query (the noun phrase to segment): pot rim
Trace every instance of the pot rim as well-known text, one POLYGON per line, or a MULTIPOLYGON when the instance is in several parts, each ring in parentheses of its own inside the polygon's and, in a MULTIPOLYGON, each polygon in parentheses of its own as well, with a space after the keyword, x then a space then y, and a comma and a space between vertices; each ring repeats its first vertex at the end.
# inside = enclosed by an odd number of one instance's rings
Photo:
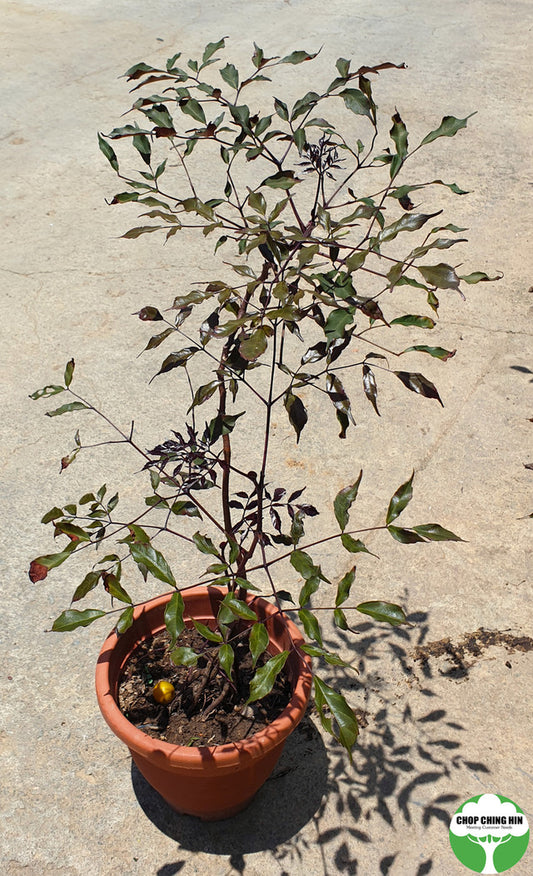
MULTIPOLYGON (((237 742, 213 746, 179 746, 150 736, 134 726, 122 713, 115 699, 116 693, 110 679, 111 662, 122 639, 113 629, 103 643, 97 662, 95 680, 98 703, 104 718, 112 730, 131 750, 150 758, 153 762, 174 761, 193 769, 205 769, 207 764, 216 762, 217 769, 224 766, 232 768, 244 758, 254 757, 275 747, 293 731, 303 716, 310 694, 312 682, 311 658, 299 649, 303 639, 299 630, 291 620, 284 616, 284 623, 296 647, 288 659, 299 664, 296 670, 296 681, 291 699, 283 711, 269 726, 250 737, 237 742)), ((149 600, 135 607, 133 626, 146 610, 156 610, 170 599, 173 591, 149 600)), ((199 596, 214 592, 223 596, 225 592, 219 588, 200 585, 183 590, 185 601, 188 594, 199 596)), ((249 596, 249 601, 259 602, 267 617, 272 618, 278 614, 277 609, 261 597, 249 596)), ((121 661, 121 668, 136 646, 128 649, 121 661)), ((149 634, 163 629, 163 625, 149 634)), ((137 642, 148 636, 144 635, 137 642)))

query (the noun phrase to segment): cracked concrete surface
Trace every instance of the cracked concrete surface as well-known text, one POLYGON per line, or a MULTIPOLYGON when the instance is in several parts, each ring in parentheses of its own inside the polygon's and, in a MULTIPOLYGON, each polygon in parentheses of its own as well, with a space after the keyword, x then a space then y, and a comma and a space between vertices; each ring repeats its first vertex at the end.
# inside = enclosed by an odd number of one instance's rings
MULTIPOLYGON (((533 474, 523 466, 532 460, 532 282, 530 145, 532 137, 530 41, 533 14, 526 0, 452 0, 439 4, 394 0, 382 5, 311 0, 160 1, 0 0, 3 23, 0 139, 4 188, 1 215, 2 331, 1 507, 2 511, 2 653, 0 865, 6 876, 43 873, 52 876, 194 876, 271 876, 354 874, 361 876, 455 876, 467 872, 453 856, 448 840, 448 819, 463 800, 486 791, 509 796, 533 818, 531 751, 532 653, 495 644, 468 658, 467 671, 459 677, 438 653, 421 664, 417 649, 447 638, 454 644, 481 629, 515 637, 531 636, 530 582, 533 474), (129 756, 100 718, 93 691, 94 661, 105 631, 96 626, 57 638, 43 633, 71 596, 73 582, 63 567, 36 586, 25 577, 30 559, 51 548, 48 533, 38 524, 43 512, 113 478, 127 502, 134 494, 132 462, 121 453, 111 474, 105 452, 77 462, 59 478, 59 459, 70 449, 78 422, 48 419, 27 394, 59 379, 70 356, 76 355, 78 386, 125 424, 135 415, 146 446, 162 438, 158 424, 174 400, 171 385, 146 387, 160 357, 134 359, 146 342, 146 328, 128 316, 146 303, 165 303, 205 271, 206 248, 117 239, 129 227, 129 213, 105 206, 115 183, 96 145, 96 130, 110 130, 127 103, 125 83, 117 77, 138 59, 166 58, 181 49, 192 54, 225 33, 236 65, 249 59, 253 40, 272 53, 323 47, 312 74, 327 77, 339 55, 364 63, 405 60, 409 69, 382 74, 376 86, 380 107, 397 105, 410 131, 425 134, 446 114, 462 117, 477 109, 465 132, 421 155, 423 172, 441 174, 472 192, 464 198, 444 198, 449 220, 469 228, 465 265, 505 275, 501 282, 468 287, 466 302, 444 294, 434 342, 459 351, 446 364, 412 360, 438 387, 446 407, 383 384, 380 422, 360 395, 357 428, 323 455, 332 420, 319 410, 286 463, 286 478, 297 486, 323 475, 329 499, 363 467, 366 472, 357 512, 370 524, 380 520, 392 491, 416 469, 415 492, 405 524, 435 520, 464 536, 465 543, 403 546, 368 539, 382 560, 358 563, 360 598, 380 597, 405 604, 415 625, 407 630, 384 630, 360 623, 358 637, 340 641, 347 656, 358 661, 360 675, 345 682, 349 698, 360 711, 362 728, 353 768, 309 718, 293 736, 273 776, 246 812, 222 824, 206 825, 171 813, 131 766, 129 756)), ((320 561, 334 581, 346 570, 347 560, 329 544, 320 561)), ((198 561, 186 551, 176 561, 177 575, 190 575, 198 561)), ((284 455, 291 436, 281 418, 274 431, 284 455)), ((511 872, 524 876, 532 871, 532 849, 511 872)))

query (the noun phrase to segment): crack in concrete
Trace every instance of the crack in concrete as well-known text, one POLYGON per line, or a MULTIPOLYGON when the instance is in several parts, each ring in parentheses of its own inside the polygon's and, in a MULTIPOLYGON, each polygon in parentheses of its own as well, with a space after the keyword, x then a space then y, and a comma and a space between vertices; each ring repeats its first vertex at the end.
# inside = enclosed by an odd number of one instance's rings
POLYGON ((491 358, 487 365, 480 374, 478 378, 471 387, 469 394, 465 399, 456 413, 442 430, 424 456, 418 467, 417 471, 424 471, 434 456, 443 441, 455 427, 457 423, 462 416, 470 400, 483 382, 486 376, 491 372, 493 364, 500 358, 500 350, 498 350, 491 358))

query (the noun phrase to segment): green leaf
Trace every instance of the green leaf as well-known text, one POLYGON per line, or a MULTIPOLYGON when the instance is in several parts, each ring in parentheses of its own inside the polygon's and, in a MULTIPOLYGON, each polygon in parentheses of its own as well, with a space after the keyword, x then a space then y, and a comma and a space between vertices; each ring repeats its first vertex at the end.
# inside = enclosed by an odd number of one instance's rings
POLYGON ((443 361, 446 361, 451 358, 456 354, 456 350, 450 351, 440 347, 432 347, 424 345, 416 345, 406 348, 400 355, 410 352, 424 352, 443 361))
POLYGON ((296 433, 296 441, 299 442, 300 435, 308 420, 307 410, 299 397, 295 396, 292 392, 287 392, 284 397, 284 405, 289 417, 289 421, 294 428, 296 433))
POLYGON ((213 563, 208 566, 206 571, 211 574, 219 574, 227 572, 228 568, 228 563, 213 563))
POLYGON ((391 320, 390 325, 416 326, 420 328, 429 329, 433 329, 436 324, 434 320, 429 317, 420 315, 408 314, 391 320))
POLYGON ((37 391, 28 396, 33 400, 37 400, 41 398, 46 398, 59 393, 65 391, 65 387, 56 385, 49 385, 37 391))
POLYGON ((216 52, 220 49, 225 47, 225 37, 218 40, 220 41, 208 43, 205 48, 202 58, 202 63, 205 64, 212 56, 216 52))
POLYGON ((220 648, 218 652, 218 659, 222 669, 229 679, 231 675, 235 657, 233 649, 231 645, 225 642, 220 648))
POLYGON ((179 516, 197 517, 201 519, 201 515, 198 509, 191 500, 176 500, 171 507, 171 512, 179 516))
POLYGON ((132 143, 134 147, 139 153, 146 164, 150 165, 151 159, 151 143, 148 137, 144 134, 140 134, 133 136, 132 143))
POLYGON ((141 111, 157 126, 166 129, 173 129, 174 125, 173 120, 165 104, 159 103, 155 103, 148 108, 141 108, 141 111))
POLYGON ((452 267, 442 262, 437 265, 431 266, 415 266, 417 270, 421 273, 427 283, 435 287, 445 289, 452 289, 459 290, 460 279, 452 267))
POLYGON ((466 238, 437 238, 423 246, 417 247, 411 252, 410 257, 414 259, 418 259, 427 254, 430 250, 435 249, 443 250, 452 247, 459 243, 468 241, 466 238))
MULTIPOLYGON (((216 217, 214 213, 213 208, 196 197, 183 199, 182 206, 186 212, 193 212, 203 217, 214 221, 216 217)), ((199 292, 195 291, 186 296, 182 299, 183 303, 188 303, 192 301, 195 303, 205 298, 210 296, 210 292, 199 292)), ((178 306, 176 302, 179 300, 179 297, 174 300, 174 307, 178 306)))
POLYGON ((370 601, 362 603, 357 606, 357 610, 372 617, 375 621, 386 622, 394 626, 409 623, 402 608, 398 605, 381 601, 370 601))
MULTIPOLYGON (((365 552, 371 554, 371 552, 369 551, 361 540, 355 539, 347 533, 343 533, 341 536, 341 541, 344 548, 348 551, 352 553, 365 552)), ((377 555, 372 554, 373 556, 377 555)))
POLYGON ((310 556, 305 552, 301 550, 293 550, 290 556, 290 562, 294 569, 306 580, 315 576, 319 573, 319 567, 314 564, 310 556))
POLYGON ((139 567, 143 566, 157 579, 176 587, 176 581, 169 565, 161 553, 155 549, 148 543, 135 543, 130 545, 130 553, 135 562, 139 567))
POLYGON ((345 263, 346 267, 349 272, 354 272, 360 268, 363 264, 368 254, 368 251, 356 251, 347 258, 345 263))
POLYGON ((415 373, 400 371, 393 372, 408 389, 421 395, 427 398, 432 398, 437 399, 444 408, 444 406, 437 389, 433 383, 426 378, 420 373, 415 373))
POLYGON ((285 601, 290 602, 294 605, 294 600, 291 594, 287 591, 283 590, 279 590, 278 592, 277 590, 277 596, 280 601, 285 601))
POLYGON ((259 192, 250 192, 247 200, 250 207, 254 210, 264 215, 265 215, 267 205, 264 196, 259 192))
POLYGON ((313 108, 320 99, 320 95, 312 91, 307 93, 304 97, 295 102, 291 115, 291 122, 293 122, 300 116, 306 114, 309 110, 313 108))
POLYGON ((69 535, 80 541, 90 541, 90 535, 85 532, 82 528, 66 521, 56 523, 56 531, 69 535))
POLYGON ((282 651, 267 661, 264 666, 260 667, 255 674, 250 683, 250 693, 247 704, 257 701, 268 695, 271 691, 277 677, 283 668, 289 655, 289 651, 282 651))
POLYGON ((219 552, 209 537, 201 534, 200 532, 196 532, 192 537, 195 545, 199 551, 205 554, 213 555, 219 557, 219 552))
POLYGON ((316 645, 306 644, 301 645, 301 650, 310 656, 323 658, 329 665, 342 666, 346 668, 354 668, 352 666, 337 655, 327 651, 323 648, 316 645))
POLYGON ((110 594, 110 596, 117 599, 122 602, 132 604, 132 600, 128 593, 122 588, 116 575, 112 574, 106 574, 103 579, 106 591, 110 594))
POLYGON ((450 531, 435 523, 431 523, 412 527, 414 530, 425 538, 434 541, 464 541, 464 540, 450 531))
POLYGON ((223 643, 223 638, 219 632, 211 630, 209 627, 198 621, 193 618, 193 624, 195 628, 200 634, 204 638, 209 641, 216 643, 223 643))
POLYGON ((498 275, 493 277, 489 277, 486 273, 480 271, 476 271, 467 275, 460 276, 459 279, 469 284, 475 284, 481 282, 491 282, 496 281, 501 279, 503 275, 498 275))
POLYGON ((341 77, 348 78, 351 62, 352 61, 342 58, 338 58, 335 65, 341 77))
POLYGON ((315 702, 322 726, 345 748, 351 760, 351 751, 357 739, 358 733, 358 726, 356 717, 343 695, 325 683, 315 675, 313 680, 314 682, 315 702), (332 717, 326 713, 326 708, 332 717))
POLYGON ((63 516, 63 512, 59 507, 55 507, 45 514, 41 520, 41 523, 46 524, 58 518, 63 516))
POLYGON ((425 541, 425 539, 412 530, 410 529, 393 526, 394 525, 389 525, 387 528, 392 537, 397 541, 403 544, 411 544, 425 541))
MULTIPOLYGON (((391 192, 389 196, 400 200, 406 197, 410 192, 425 188, 426 186, 435 185, 441 185, 447 187, 454 193, 460 195, 468 194, 469 192, 460 188, 456 183, 446 183, 439 179, 423 184, 408 186, 410 185, 405 185, 401 186, 391 192)), ((459 228, 451 225, 442 230, 463 231, 467 229, 463 228, 459 228)))
POLYGON ((249 641, 249 647, 253 662, 253 666, 255 669, 258 657, 267 649, 269 642, 269 636, 264 624, 257 622, 251 627, 249 641))
POLYGON ((220 74, 223 80, 229 85, 236 90, 238 89, 239 85, 239 76, 238 72, 236 68, 233 64, 227 63, 225 67, 220 70, 220 74))
POLYGON ((180 647, 176 648, 171 652, 170 657, 172 661, 175 665, 194 666, 198 663, 198 656, 191 647, 180 647))
POLYGON ((318 53, 311 54, 303 50, 298 51, 294 51, 290 54, 282 58, 278 63, 287 63, 295 65, 301 63, 305 61, 314 59, 318 54, 318 53))
MULTIPOLYGON (((299 128, 294 131, 293 138, 295 144, 298 150, 300 156, 302 156, 304 152, 307 142, 306 132, 305 132, 304 128, 299 128)), ((317 248, 318 251, 318 245, 317 248)))
POLYGON ((275 174, 264 179, 260 185, 261 186, 267 186, 276 189, 289 189, 299 182, 301 181, 295 178, 294 171, 280 171, 275 174))
POLYGON ((98 585, 100 578, 100 572, 89 572, 78 586, 76 589, 72 598, 72 602, 79 601, 98 585))
POLYGON ((249 591, 261 592, 259 588, 254 585, 250 582, 243 578, 236 576, 235 578, 235 582, 237 586, 241 587, 246 590, 249 591))
POLYGON ((240 554, 240 548, 237 542, 229 536, 229 540, 230 550, 229 559, 230 563, 234 563, 238 558, 240 554))
POLYGON ((288 121, 289 117, 288 108, 286 104, 282 101, 275 97, 274 104, 275 110, 279 117, 284 121, 288 121))
POLYGON ((133 605, 129 605, 120 615, 118 621, 116 625, 116 630, 119 635, 123 634, 125 632, 132 626, 134 617, 134 609, 133 605))
POLYGON ((68 389, 72 381, 75 365, 74 359, 70 359, 66 366, 64 376, 65 385, 68 389))
POLYGON ((305 246, 300 249, 298 253, 298 263, 300 268, 311 262, 319 250, 319 244, 314 244, 310 246, 305 246))
POLYGON ((182 105, 180 107, 183 113, 190 116, 203 124, 206 124, 206 117, 203 108, 199 102, 193 98, 190 98, 182 105))
POLYGON ((73 630, 81 626, 87 626, 100 617, 106 615, 105 611, 93 609, 88 609, 81 611, 73 609, 69 609, 61 613, 59 617, 54 622, 52 626, 52 631, 61 632, 73 630))
POLYGON ((98 141, 99 147, 102 152, 109 162, 113 168, 118 174, 119 171, 119 167, 117 158, 116 154, 110 144, 98 133, 98 141))
POLYGON ((322 647, 323 643, 319 623, 314 614, 308 609, 301 608, 298 612, 299 618, 304 628, 306 635, 311 639, 318 642, 322 647))
POLYGON ((206 384, 199 387, 195 394, 188 412, 194 408, 201 405, 211 397, 219 386, 219 380, 214 380, 206 384))
POLYGON ((422 146, 431 142, 440 137, 449 137, 453 136, 461 129, 466 127, 468 119, 477 113, 473 113, 463 119, 459 119, 452 116, 445 116, 442 121, 439 127, 425 136, 420 145, 422 146))
POLYGON ((367 96, 363 92, 358 89, 353 89, 349 88, 342 91, 339 96, 343 98, 346 107, 354 113, 365 116, 372 120, 372 108, 367 96))
POLYGON ((222 601, 221 606, 225 606, 236 617, 246 620, 257 621, 257 616, 254 610, 246 603, 238 598, 232 593, 228 593, 222 601))
POLYGON ((167 159, 164 159, 158 166, 155 172, 154 176, 155 180, 159 179, 166 169, 167 159))
POLYGON ((157 495, 152 495, 154 496, 149 496, 145 498, 145 504, 150 507, 167 508, 169 507, 167 500, 157 495))
POLYGON ((402 232, 411 232, 419 230, 430 219, 435 217, 439 212, 431 214, 424 214, 406 213, 389 226, 385 227, 380 233, 378 237, 378 242, 388 242, 394 239, 402 232))
POLYGON ((250 121, 250 111, 248 105, 230 105, 229 108, 230 112, 235 123, 241 127, 244 132, 251 134, 250 121))
POLYGON ((165 608, 164 617, 166 628, 171 638, 171 643, 173 647, 177 638, 185 628, 185 624, 183 619, 184 605, 183 597, 179 591, 175 591, 172 595, 165 608))
POLYGON ((299 596, 299 605, 303 608, 309 601, 312 595, 318 590, 320 583, 320 578, 318 574, 308 578, 301 590, 299 596))
POLYGON ((62 551, 54 554, 44 555, 39 557, 31 562, 42 566, 49 570, 57 567, 67 560, 71 553, 77 548, 77 542, 72 542, 62 551))
POLYGON ((128 77, 128 80, 131 80, 140 78, 146 73, 154 72, 158 72, 155 68, 143 62, 141 62, 134 65, 125 72, 124 77, 128 77))
POLYGON ((86 409, 89 411, 90 407, 80 402, 75 401, 64 405, 52 411, 47 412, 46 416, 52 417, 59 416, 65 413, 86 409))
POLYGON ((331 311, 324 326, 324 332, 328 341, 338 338, 342 338, 344 336, 346 327, 353 321, 353 311, 342 308, 338 308, 331 311))
POLYGON ((212 419, 208 425, 210 444, 214 443, 222 436, 232 432, 238 419, 245 413, 243 412, 233 415, 218 415, 212 419))
POLYGON ((414 470, 410 478, 410 479, 399 487, 391 498, 388 509, 386 519, 386 524, 388 525, 399 516, 412 499, 413 492, 412 485, 414 477, 414 470))
POLYGON ((336 608, 333 613, 334 625, 340 629, 345 631, 349 629, 348 623, 346 617, 344 613, 341 608, 336 608))
POLYGON ((267 337, 264 329, 259 328, 251 335, 240 342, 239 348, 239 352, 242 357, 248 361, 254 361, 260 357, 267 349, 267 337))
POLYGON ((355 579, 356 571, 355 565, 352 569, 347 572, 338 584, 335 605, 338 608, 349 596, 351 587, 355 579))
POLYGON ((200 349, 196 347, 187 347, 178 352, 172 353, 164 360, 159 371, 155 376, 158 376, 159 374, 166 373, 175 368, 184 366, 191 357, 200 349))
POLYGON ((145 531, 139 525, 131 523, 128 527, 136 542, 145 544, 149 543, 149 537, 145 531))
POLYGON ((129 230, 129 231, 122 235, 121 234, 121 238, 126 239, 135 239, 142 235, 155 232, 162 229, 165 226, 139 226, 129 230))
POLYGON ((408 135, 406 127, 397 111, 392 118, 393 125, 390 131, 390 135, 395 144, 397 155, 402 159, 406 158, 408 151, 408 135))
POLYGON ((357 496, 362 477, 363 471, 361 470, 357 479, 354 484, 348 486, 340 490, 334 501, 334 513, 341 530, 345 529, 349 520, 349 510, 357 496))

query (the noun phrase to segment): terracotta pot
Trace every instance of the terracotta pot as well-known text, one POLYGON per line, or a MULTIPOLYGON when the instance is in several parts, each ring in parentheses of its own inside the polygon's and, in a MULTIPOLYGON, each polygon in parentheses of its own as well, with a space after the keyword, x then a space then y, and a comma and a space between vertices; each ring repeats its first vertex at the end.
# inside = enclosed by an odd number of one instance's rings
MULTIPOLYGON (((312 680, 309 657, 292 649, 285 667, 293 688, 293 695, 285 710, 264 730, 240 742, 208 747, 192 747, 178 746, 150 737, 127 720, 117 705, 118 687, 122 669, 130 655, 141 641, 164 628, 164 608, 171 594, 167 594, 135 608, 134 624, 121 637, 112 631, 103 645, 96 668, 96 689, 99 706, 106 721, 115 734, 127 745, 138 768, 147 781, 177 812, 197 816, 205 820, 216 820, 230 817, 246 807, 271 773, 281 754, 286 739, 302 718, 309 698, 312 680)), ((291 649, 291 639, 297 646, 302 643, 302 637, 293 623, 280 618, 274 606, 262 599, 248 596, 248 601, 268 630, 271 643, 269 650, 273 653, 291 649)), ((193 617, 207 625, 216 615, 225 591, 211 587, 197 587, 183 592, 185 607, 184 619, 193 617)))

